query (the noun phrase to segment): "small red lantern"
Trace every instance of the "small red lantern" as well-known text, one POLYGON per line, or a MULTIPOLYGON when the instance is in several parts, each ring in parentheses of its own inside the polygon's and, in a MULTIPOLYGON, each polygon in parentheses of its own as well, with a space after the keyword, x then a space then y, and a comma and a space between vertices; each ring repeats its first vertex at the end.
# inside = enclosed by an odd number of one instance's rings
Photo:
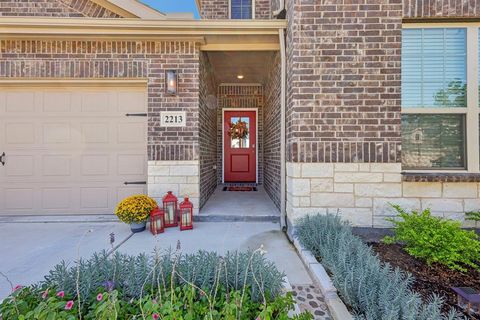
POLYGON ((166 194, 163 198, 163 208, 165 215, 165 227, 174 227, 178 226, 178 217, 177 204, 178 198, 174 195, 173 195, 172 191, 168 191, 167 196, 166 194))
POLYGON ((165 217, 164 210, 157 207, 156 208, 152 210, 150 217, 150 230, 153 235, 156 235, 164 232, 165 221, 165 217))
POLYGON ((180 217, 180 231, 193 229, 193 204, 189 201, 188 197, 185 197, 183 202, 179 205, 180 217))

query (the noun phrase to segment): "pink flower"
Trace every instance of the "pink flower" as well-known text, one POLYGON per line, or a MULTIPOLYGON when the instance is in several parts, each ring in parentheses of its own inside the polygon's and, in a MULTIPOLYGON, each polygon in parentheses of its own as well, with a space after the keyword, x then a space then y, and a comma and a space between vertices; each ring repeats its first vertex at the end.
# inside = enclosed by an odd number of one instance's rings
POLYGON ((98 300, 96 301, 101 301, 103 298, 103 294, 101 293, 99 293, 96 298, 98 300))
POLYGON ((154 320, 158 320, 160 318, 159 314, 155 313, 152 314, 152 319, 154 320))
POLYGON ((67 302, 65 306, 65 310, 71 310, 74 304, 75 303, 71 300, 67 302))
POLYGON ((18 285, 14 287, 12 291, 14 292, 22 288, 22 286, 20 285, 18 285))
POLYGON ((60 291, 58 292, 57 292, 56 296, 59 297, 63 298, 65 294, 64 291, 60 291))
POLYGON ((45 299, 48 295, 48 289, 46 289, 42 294, 42 298, 45 299))

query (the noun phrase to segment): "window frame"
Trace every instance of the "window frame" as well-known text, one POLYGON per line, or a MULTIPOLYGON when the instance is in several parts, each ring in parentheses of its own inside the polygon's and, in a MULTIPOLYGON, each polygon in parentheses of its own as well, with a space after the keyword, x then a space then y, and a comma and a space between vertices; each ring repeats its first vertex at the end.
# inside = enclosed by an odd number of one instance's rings
POLYGON ((479 80, 480 74, 479 69, 479 38, 479 33, 480 23, 441 23, 436 24, 432 23, 404 23, 402 26, 403 29, 462 28, 466 29, 466 52, 467 56, 466 60, 467 104, 466 108, 461 107, 439 108, 403 108, 403 101, 402 103, 401 114, 416 114, 420 115, 449 114, 461 114, 465 116, 465 155, 466 169, 456 169, 452 168, 448 169, 435 168, 429 169, 414 169, 402 170, 403 172, 414 173, 434 172, 443 173, 480 173, 480 129, 479 120, 480 114, 479 91, 479 80))
POLYGON ((232 0, 228 0, 228 15, 229 19, 234 20, 254 20, 255 18, 255 4, 256 0, 251 0, 252 5, 252 15, 251 13, 252 18, 250 19, 232 19, 231 15, 232 13, 232 0))

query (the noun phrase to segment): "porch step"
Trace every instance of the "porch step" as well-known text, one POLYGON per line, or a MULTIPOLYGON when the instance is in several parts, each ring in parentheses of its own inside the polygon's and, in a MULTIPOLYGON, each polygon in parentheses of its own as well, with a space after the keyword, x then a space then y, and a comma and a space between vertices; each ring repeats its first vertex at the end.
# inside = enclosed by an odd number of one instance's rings
POLYGON ((200 214, 198 215, 194 215, 194 221, 197 222, 265 222, 280 223, 280 215, 218 215, 212 214, 204 215, 200 214))

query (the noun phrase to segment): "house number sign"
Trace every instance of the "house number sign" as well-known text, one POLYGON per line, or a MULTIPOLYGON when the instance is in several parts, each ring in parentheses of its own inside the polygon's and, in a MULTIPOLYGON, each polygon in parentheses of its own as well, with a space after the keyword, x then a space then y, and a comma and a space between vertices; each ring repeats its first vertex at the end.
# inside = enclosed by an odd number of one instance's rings
POLYGON ((181 112, 160 112, 161 121, 160 125, 163 127, 185 127, 186 125, 186 112, 179 111, 181 112))

